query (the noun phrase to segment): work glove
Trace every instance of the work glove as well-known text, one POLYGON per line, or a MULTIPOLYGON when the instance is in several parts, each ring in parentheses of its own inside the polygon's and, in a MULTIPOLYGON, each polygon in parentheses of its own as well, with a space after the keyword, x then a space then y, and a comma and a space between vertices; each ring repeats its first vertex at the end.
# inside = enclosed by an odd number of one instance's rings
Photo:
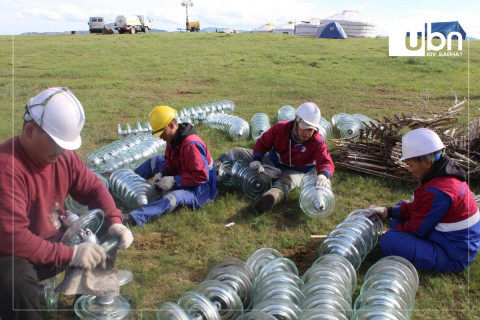
POLYGON ((250 162, 249 166, 252 171, 255 171, 261 173, 261 172, 265 172, 265 170, 263 166, 260 161, 253 161, 251 162, 250 162))
POLYGON ((106 254, 104 248, 98 244, 92 243, 83 243, 74 246, 74 253, 71 261, 69 265, 71 266, 78 267, 89 270, 94 268, 100 264, 101 264, 104 269, 106 266, 106 254))
POLYGON ((274 179, 278 179, 278 178, 281 174, 281 169, 277 168, 273 166, 267 165, 263 165, 265 172, 270 178, 274 179))
POLYGON ((175 184, 175 180, 174 176, 166 176, 162 178, 161 178, 157 184, 158 185, 156 186, 165 191, 172 189, 175 184))
POLYGON ((108 230, 108 234, 111 236, 116 236, 119 238, 119 242, 117 246, 120 248, 127 248, 131 245, 133 241, 133 237, 132 233, 125 225, 117 223, 115 223, 110 226, 108 230))
POLYGON ((379 217, 382 221, 387 219, 388 217, 388 209, 385 207, 380 207, 371 205, 369 209, 371 214, 373 214, 379 217))
POLYGON ((315 185, 318 186, 328 188, 331 186, 328 178, 323 174, 318 174, 317 179, 315 185))
POLYGON ((159 182, 163 175, 161 172, 159 172, 153 177, 152 184, 153 185, 157 185, 158 181, 159 182))

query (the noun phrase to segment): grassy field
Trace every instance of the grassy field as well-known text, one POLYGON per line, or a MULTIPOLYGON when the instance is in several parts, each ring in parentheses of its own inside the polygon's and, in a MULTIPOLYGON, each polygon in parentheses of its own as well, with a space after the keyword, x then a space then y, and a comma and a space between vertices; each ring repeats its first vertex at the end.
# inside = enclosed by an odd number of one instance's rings
MULTIPOLYGON (((362 113, 374 119, 402 112, 416 112, 425 106, 427 111, 442 113, 454 104, 454 96, 470 98, 459 120, 462 125, 480 113, 480 42, 464 42, 462 57, 388 57, 388 38, 333 40, 275 34, 185 34, 162 33, 129 35, 77 35, 0 37, 0 104, 0 137, 2 141, 20 132, 24 107, 29 98, 50 86, 69 86, 84 105, 87 119, 83 134, 83 145, 78 151, 81 156, 117 139, 117 125, 146 120, 149 110, 158 105, 168 105, 178 109, 224 99, 232 100, 237 105, 234 114, 249 121, 255 112, 266 112, 274 123, 279 107, 288 104, 296 106, 306 101, 316 102, 327 120, 339 112, 362 113)), ((318 220, 307 217, 300 209, 298 203, 299 190, 292 191, 284 204, 261 216, 253 216, 249 200, 238 190, 230 190, 223 187, 217 200, 195 212, 185 207, 144 226, 132 228, 135 240, 131 248, 119 253, 117 267, 134 272, 134 281, 121 288, 131 297, 132 319, 154 319, 159 305, 166 301, 176 301, 182 293, 194 288, 216 262, 229 257, 244 260, 254 251, 263 247, 275 248, 294 261, 302 274, 318 256, 317 249, 320 241, 310 236, 327 234, 353 210, 373 205, 391 205, 402 199, 409 199, 416 184, 370 176, 339 168, 333 179, 336 204, 334 214, 318 220), (236 223, 231 227, 224 226, 231 222, 236 223)), ((480 266, 478 258, 466 272, 449 275, 422 271, 412 319, 480 319, 480 266)), ((199 125, 197 129, 215 157, 234 146, 253 147, 253 140, 234 142, 225 133, 199 125)), ((372 252, 358 272, 357 295, 366 271, 380 256, 372 252)), ((71 318, 72 311, 58 312, 53 318, 71 318)), ((71 298, 62 298, 60 308, 70 308, 71 298)), ((480 193, 480 183, 471 181, 472 192, 480 193)))

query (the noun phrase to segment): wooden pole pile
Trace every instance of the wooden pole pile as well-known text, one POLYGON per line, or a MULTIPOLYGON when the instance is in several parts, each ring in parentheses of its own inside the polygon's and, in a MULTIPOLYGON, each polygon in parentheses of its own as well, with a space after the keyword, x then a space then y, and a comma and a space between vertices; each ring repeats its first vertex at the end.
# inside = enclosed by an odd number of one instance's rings
POLYGON ((465 130, 460 130, 454 126, 458 123, 457 117, 463 109, 464 100, 450 108, 443 114, 437 114, 429 113, 425 115, 418 115, 414 113, 407 115, 403 113, 388 117, 384 116, 383 121, 377 120, 377 124, 372 122, 366 123, 366 128, 361 130, 359 136, 350 138, 330 140, 335 144, 332 154, 336 166, 374 175, 410 181, 415 181, 409 172, 405 163, 399 161, 401 154, 401 138, 405 132, 418 128, 429 128, 437 132, 446 146, 446 153, 453 159, 473 178, 480 178, 480 118, 470 122, 469 127, 465 130))

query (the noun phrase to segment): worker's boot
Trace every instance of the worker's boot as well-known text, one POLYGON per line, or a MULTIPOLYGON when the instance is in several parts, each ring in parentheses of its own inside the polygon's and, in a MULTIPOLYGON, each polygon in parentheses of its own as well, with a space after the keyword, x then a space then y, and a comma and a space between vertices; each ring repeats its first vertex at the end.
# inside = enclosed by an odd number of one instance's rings
POLYGON ((284 193, 281 189, 277 188, 271 188, 261 196, 254 201, 253 206, 255 210, 258 214, 261 214, 268 210, 269 210, 275 205, 282 201, 285 197, 284 193))

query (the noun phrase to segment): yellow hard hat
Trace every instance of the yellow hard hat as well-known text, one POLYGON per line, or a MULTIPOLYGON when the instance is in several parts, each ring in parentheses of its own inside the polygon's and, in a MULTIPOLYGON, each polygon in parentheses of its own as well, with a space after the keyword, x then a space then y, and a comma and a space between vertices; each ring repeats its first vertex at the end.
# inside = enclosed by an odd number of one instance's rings
POLYGON ((152 137, 159 137, 170 123, 174 119, 177 114, 176 110, 170 107, 166 106, 158 106, 153 108, 148 117, 149 122, 152 128, 152 137))

